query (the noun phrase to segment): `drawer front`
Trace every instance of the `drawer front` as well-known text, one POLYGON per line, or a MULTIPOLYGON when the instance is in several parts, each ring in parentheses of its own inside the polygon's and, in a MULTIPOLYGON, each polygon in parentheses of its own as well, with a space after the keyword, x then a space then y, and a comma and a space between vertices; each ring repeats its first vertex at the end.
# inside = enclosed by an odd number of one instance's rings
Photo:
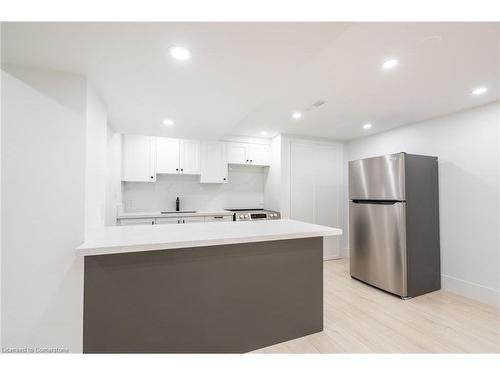
POLYGON ((200 222, 204 222, 206 218, 198 216, 194 216, 192 217, 187 217, 181 218, 181 223, 189 223, 200 222))
POLYGON ((156 224, 178 224, 182 223, 182 218, 178 217, 157 217, 156 220, 156 224))
POLYGON ((233 221, 233 216, 219 215, 215 215, 217 216, 206 216, 205 219, 206 222, 223 221, 233 221))
POLYGON ((155 218, 133 218, 129 219, 118 219, 118 225, 122 226, 129 225, 154 225, 155 223, 155 218))

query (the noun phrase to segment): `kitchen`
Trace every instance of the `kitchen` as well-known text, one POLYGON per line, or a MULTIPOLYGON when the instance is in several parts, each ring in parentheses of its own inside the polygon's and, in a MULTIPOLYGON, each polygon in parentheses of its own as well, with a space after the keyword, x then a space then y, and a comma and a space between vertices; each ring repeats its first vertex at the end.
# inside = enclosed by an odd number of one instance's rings
POLYGON ((77 353, 500 353, 500 271, 499 233, 500 23, 370 23, 366 22, 286 23, 127 23, 29 23, 2 22, 2 348, 40 347, 58 348, 77 353))

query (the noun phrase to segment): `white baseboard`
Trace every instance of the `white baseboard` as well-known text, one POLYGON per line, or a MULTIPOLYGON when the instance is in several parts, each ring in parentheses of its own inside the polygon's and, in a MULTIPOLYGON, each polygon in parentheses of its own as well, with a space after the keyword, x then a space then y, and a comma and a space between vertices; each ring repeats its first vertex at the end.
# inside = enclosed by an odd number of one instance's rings
POLYGON ((447 275, 441 274, 442 289, 494 306, 500 307, 500 290, 492 288, 447 275))
MULTIPOLYGON (((468 298, 500 308, 500 290, 475 283, 454 277, 445 274, 441 274, 441 288, 443 289, 468 298)), ((348 256, 343 255, 342 250, 340 258, 348 258, 348 256)))

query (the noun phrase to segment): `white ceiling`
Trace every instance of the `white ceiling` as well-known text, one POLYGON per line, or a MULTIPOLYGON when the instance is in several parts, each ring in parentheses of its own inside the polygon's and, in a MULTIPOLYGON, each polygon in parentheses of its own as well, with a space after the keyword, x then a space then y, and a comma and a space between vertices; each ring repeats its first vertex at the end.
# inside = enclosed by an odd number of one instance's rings
POLYGON ((270 135, 282 132, 339 139, 349 139, 499 100, 500 62, 500 23, 144 23, 2 23, 2 62, 34 66, 86 75, 102 97, 108 107, 110 123, 119 132, 203 138, 217 138, 230 134, 257 136, 264 130, 270 135), (192 59, 186 63, 171 61, 166 51, 173 45, 182 45, 191 49, 192 59), (399 59, 399 67, 390 71, 381 70, 380 65, 388 56, 399 59), (488 93, 478 98, 469 94, 476 86, 488 86, 488 93), (325 100, 326 104, 313 110, 306 110, 315 100, 325 100), (163 118, 173 118, 175 126, 167 128, 162 125, 163 118), (295 111, 303 112, 302 120, 292 120, 290 114, 295 111), (363 130, 362 125, 367 122, 374 124, 371 130, 363 130))

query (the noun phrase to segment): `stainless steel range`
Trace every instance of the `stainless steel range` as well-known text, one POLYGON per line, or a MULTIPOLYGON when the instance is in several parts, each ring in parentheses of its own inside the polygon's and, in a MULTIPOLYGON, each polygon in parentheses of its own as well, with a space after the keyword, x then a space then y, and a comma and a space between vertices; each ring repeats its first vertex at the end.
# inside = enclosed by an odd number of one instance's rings
POLYGON ((254 209, 226 209, 227 211, 234 212, 233 219, 235 221, 244 221, 265 220, 277 220, 281 218, 280 213, 275 211, 266 210, 261 208, 254 209))

